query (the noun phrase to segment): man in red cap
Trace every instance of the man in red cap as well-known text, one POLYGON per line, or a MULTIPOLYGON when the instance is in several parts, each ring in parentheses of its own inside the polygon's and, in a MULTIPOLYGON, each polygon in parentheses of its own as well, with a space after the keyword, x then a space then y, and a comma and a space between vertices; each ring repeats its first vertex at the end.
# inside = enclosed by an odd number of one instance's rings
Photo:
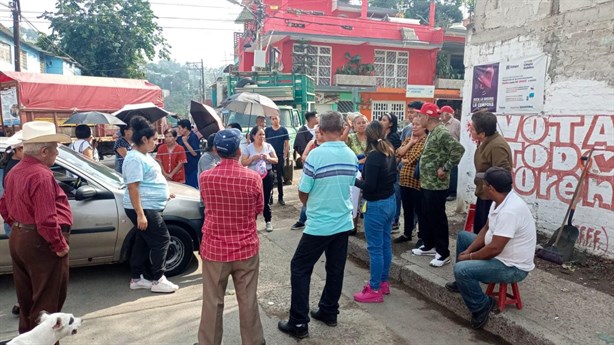
MULTIPOLYGON (((440 108, 441 119, 444 125, 455 139, 460 142, 460 130, 461 124, 459 120, 454 117, 455 111, 451 106, 447 105, 440 108)), ((448 196, 446 201, 452 201, 456 199, 457 191, 458 166, 454 166, 451 171, 450 183, 448 196)))
POLYGON ((438 107, 432 103, 425 103, 421 109, 419 116, 422 126, 428 129, 429 133, 419 163, 419 176, 422 193, 422 205, 425 229, 423 236, 423 246, 412 250, 413 255, 434 255, 435 257, 429 264, 434 267, 441 267, 450 262, 448 223, 445 207, 446 199, 450 182, 450 170, 458 164, 464 152, 463 146, 452 136, 441 122, 438 107))

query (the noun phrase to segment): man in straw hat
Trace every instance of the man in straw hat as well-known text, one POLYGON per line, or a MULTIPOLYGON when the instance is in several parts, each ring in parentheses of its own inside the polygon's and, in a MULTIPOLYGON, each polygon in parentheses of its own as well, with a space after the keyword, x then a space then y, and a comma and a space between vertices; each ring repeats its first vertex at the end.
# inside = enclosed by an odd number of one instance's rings
POLYGON ((12 229, 9 241, 9 246, 13 264, 13 273, 18 301, 21 307, 19 326, 19 334, 32 330, 41 311, 60 312, 66 297, 69 271, 68 260, 69 245, 68 238, 73 219, 67 197, 55 180, 52 171, 48 168, 53 165, 58 154, 58 142, 70 142, 70 137, 56 133, 56 127, 50 122, 34 121, 23 124, 24 159, 12 169, 6 180, 6 190, 0 201, 0 213, 6 223, 10 224, 12 229))

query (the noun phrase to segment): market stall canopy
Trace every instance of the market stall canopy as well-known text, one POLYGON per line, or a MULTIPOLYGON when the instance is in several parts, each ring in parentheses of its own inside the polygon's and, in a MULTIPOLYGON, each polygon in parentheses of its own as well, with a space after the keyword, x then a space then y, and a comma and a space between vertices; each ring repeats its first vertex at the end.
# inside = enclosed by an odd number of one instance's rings
POLYGON ((160 87, 145 80, 80 76, 74 76, 50 74, 2 71, 0 75, 0 84, 3 88, 17 85, 17 89, 20 108, 29 110, 42 109, 81 111, 93 110, 107 112, 113 112, 128 104, 151 102, 160 107, 164 107, 162 91, 160 87))

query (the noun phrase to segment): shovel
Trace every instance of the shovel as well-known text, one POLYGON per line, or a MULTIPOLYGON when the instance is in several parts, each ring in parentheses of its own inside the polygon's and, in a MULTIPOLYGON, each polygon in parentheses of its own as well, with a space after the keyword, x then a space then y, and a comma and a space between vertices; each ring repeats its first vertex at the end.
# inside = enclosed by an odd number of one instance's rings
POLYGON ((548 261, 559 264, 570 260, 573 253, 575 243, 579 236, 579 230, 571 224, 572 222, 576 207, 579 200, 580 191, 587 174, 593 151, 591 148, 587 157, 582 157, 583 165, 582 172, 562 224, 560 228, 555 232, 546 245, 546 246, 537 252, 537 256, 548 261))

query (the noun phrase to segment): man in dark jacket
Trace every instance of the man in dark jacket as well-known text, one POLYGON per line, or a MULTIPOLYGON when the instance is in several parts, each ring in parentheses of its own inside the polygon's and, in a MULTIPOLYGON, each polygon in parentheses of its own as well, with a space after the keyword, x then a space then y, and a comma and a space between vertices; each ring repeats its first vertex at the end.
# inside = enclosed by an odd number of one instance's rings
POLYGON ((313 139, 315 132, 315 127, 319 122, 319 118, 317 112, 314 111, 305 113, 305 119, 306 123, 299 130, 295 138, 293 149, 294 149, 295 155, 298 154, 299 160, 302 155, 308 143, 313 139))

